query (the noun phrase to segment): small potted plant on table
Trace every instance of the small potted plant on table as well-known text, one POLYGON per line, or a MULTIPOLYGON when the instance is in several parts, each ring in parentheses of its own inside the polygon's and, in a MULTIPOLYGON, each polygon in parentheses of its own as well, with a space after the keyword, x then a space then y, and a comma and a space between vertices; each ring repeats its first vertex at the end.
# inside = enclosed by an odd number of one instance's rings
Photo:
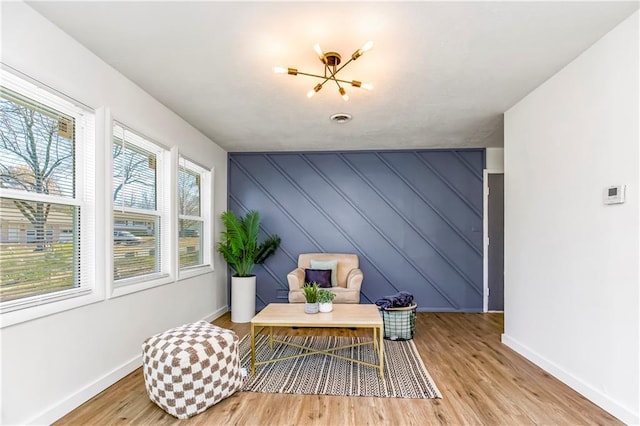
POLYGON ((333 308, 332 302, 335 297, 334 293, 328 290, 323 289, 319 289, 318 293, 319 311, 322 312, 331 312, 333 308))
POLYGON ((319 310, 318 298, 319 288, 317 282, 311 283, 305 283, 302 289, 306 301, 304 309, 305 313, 312 314, 317 313, 319 310))

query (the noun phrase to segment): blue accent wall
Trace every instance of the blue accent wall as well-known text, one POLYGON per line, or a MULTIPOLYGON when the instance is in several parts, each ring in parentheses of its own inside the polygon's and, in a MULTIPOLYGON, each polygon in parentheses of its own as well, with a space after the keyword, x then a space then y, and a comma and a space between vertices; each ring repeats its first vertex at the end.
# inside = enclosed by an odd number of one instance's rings
POLYGON ((484 149, 454 150, 368 151, 277 153, 229 153, 229 209, 242 214, 251 209, 259 210, 262 218, 262 233, 277 234, 282 238, 281 249, 263 265, 256 267, 257 283, 256 307, 259 311, 269 302, 287 302, 288 287, 286 275, 297 266, 297 254, 307 252, 338 252, 358 254, 364 278, 360 303, 374 303, 378 298, 404 290, 414 293, 420 311, 481 311, 483 282, 482 223, 482 174, 485 160, 484 149))

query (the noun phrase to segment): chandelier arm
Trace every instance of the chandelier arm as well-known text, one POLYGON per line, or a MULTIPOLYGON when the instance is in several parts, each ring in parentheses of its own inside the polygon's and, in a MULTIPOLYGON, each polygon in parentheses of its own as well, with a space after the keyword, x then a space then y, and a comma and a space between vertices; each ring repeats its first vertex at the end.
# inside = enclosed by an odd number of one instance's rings
POLYGON ((345 67, 351 62, 354 60, 351 58, 336 70, 335 73, 332 73, 333 76, 337 75, 337 73, 345 67))
POLYGON ((298 70, 297 75, 301 75, 313 77, 318 78, 324 80, 321 84, 323 84, 327 82, 325 81, 331 80, 335 80, 342 83, 348 84, 352 84, 352 81, 350 81, 329 77, 325 77, 320 75, 302 72, 298 70))
POLYGON ((351 84, 352 86, 352 81, 350 81, 339 79, 333 79, 339 82, 347 84, 351 84))
POLYGON ((320 75, 307 73, 299 71, 296 73, 299 75, 303 75, 310 76, 322 79, 324 80, 322 84, 331 79, 345 83, 349 83, 350 84, 351 82, 343 80, 338 79, 335 77, 338 73, 341 70, 353 60, 351 57, 350 59, 341 66, 334 72, 325 64, 325 74, 328 67, 331 74, 331 76, 322 76, 320 75))
POLYGON ((331 75, 330 78, 331 79, 335 81, 339 89, 341 88, 340 84, 336 76, 337 71, 334 65, 333 69, 327 65, 325 65, 325 74, 328 69, 331 75))
POLYGON ((306 76, 315 77, 326 81, 330 79, 331 79, 331 77, 321 76, 323 75, 314 74, 303 72, 298 71, 298 75, 302 75, 306 76))
POLYGON ((334 81, 339 89, 340 93, 343 94, 344 90, 340 84, 339 80, 336 77, 337 71, 338 73, 339 69, 337 70, 335 69, 335 65, 333 68, 328 66, 328 64, 325 64, 325 75, 328 69, 328 71, 332 75, 328 78, 334 81))
POLYGON ((335 82, 338 87, 340 95, 341 95, 346 102, 349 98, 349 97, 346 93, 345 89, 340 85, 340 83, 336 77, 337 72, 341 69, 336 70, 335 67, 331 68, 327 66, 325 66, 325 74, 327 68, 331 74, 331 79, 335 82))
POLYGON ((331 80, 335 81, 339 89, 343 88, 342 87, 337 79, 334 77, 335 78, 331 78, 331 80))
POLYGON ((318 78, 324 80, 318 84, 322 87, 327 81, 331 79, 331 77, 324 77, 319 75, 302 72, 298 72, 298 75, 302 75, 307 76, 318 78))

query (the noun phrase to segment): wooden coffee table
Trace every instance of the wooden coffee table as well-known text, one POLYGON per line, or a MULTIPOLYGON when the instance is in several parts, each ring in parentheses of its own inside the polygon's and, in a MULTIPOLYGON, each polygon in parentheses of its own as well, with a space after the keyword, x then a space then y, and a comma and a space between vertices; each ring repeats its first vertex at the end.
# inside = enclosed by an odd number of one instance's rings
POLYGON ((251 369, 254 376, 256 366, 268 363, 320 353, 373 367, 378 368, 380 377, 384 375, 383 367, 384 357, 383 321, 376 305, 370 304, 333 304, 333 312, 327 313, 305 314, 304 309, 304 304, 272 303, 267 306, 251 320, 251 369), (311 327, 334 328, 353 328, 372 329, 373 337, 370 341, 330 348, 322 349, 310 348, 274 339, 273 332, 274 327, 311 327), (269 338, 270 348, 273 349, 273 343, 285 344, 307 350, 302 354, 256 362, 255 345, 256 333, 265 328, 269 328, 269 338), (372 344, 377 351, 379 364, 373 364, 357 359, 345 357, 331 352, 341 349, 365 345, 372 344))

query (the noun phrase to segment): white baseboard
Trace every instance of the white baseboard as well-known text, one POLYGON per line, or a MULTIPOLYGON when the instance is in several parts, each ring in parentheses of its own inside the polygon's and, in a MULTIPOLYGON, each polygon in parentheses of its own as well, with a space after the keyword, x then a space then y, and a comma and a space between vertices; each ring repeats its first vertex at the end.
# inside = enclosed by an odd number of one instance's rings
POLYGON ((501 342, 532 362, 575 390, 586 398, 623 422, 630 425, 636 425, 640 423, 640 415, 630 410, 584 381, 568 372, 560 366, 542 356, 525 345, 505 334, 502 333, 501 342))
MULTIPOLYGON (((136 356, 88 385, 80 389, 71 395, 46 409, 41 413, 24 422, 26 424, 51 424, 78 407, 85 402, 134 371, 142 365, 140 354, 136 356)), ((203 321, 211 322, 224 314, 229 310, 227 305, 202 318, 203 321)))
POLYGON ((226 305, 201 319, 203 320, 201 321, 211 322, 216 319, 223 315, 227 312, 229 311, 229 307, 226 305))
POLYGON ((138 354, 130 360, 71 395, 50 407, 38 415, 25 422, 27 424, 51 424, 107 388, 135 370, 141 366, 141 358, 138 354))

